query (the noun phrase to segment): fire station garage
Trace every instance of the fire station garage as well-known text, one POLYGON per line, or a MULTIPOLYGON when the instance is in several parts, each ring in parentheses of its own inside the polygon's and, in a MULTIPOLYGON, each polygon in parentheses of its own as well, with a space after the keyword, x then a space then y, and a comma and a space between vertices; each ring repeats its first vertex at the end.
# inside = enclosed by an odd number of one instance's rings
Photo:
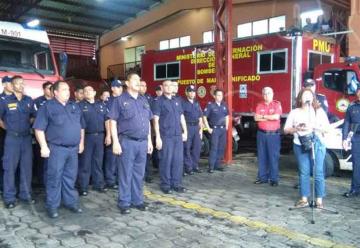
POLYGON ((360 129, 360 5, 358 0, 57 0, 0 0, 0 129, 1 133, 0 156, 0 248, 38 247, 142 247, 360 247, 360 129))

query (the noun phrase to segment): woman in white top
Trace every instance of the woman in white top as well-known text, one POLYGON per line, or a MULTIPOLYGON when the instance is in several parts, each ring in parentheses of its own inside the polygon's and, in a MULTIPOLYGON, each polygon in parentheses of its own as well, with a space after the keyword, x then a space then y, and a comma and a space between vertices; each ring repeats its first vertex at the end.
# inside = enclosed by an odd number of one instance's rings
POLYGON ((315 162, 316 166, 315 171, 315 187, 316 207, 323 208, 323 203, 322 199, 325 195, 324 163, 324 161, 326 150, 324 143, 324 137, 323 135, 330 127, 329 121, 325 112, 317 101, 313 92, 309 89, 302 89, 297 96, 296 104, 296 108, 290 112, 285 124, 284 131, 287 134, 293 134, 293 147, 294 153, 297 159, 299 170, 299 179, 301 199, 294 205, 297 207, 304 207, 309 205, 308 198, 310 195, 310 172, 312 168, 311 150, 305 151, 300 142, 299 136, 315 134, 313 136, 315 156, 315 162))

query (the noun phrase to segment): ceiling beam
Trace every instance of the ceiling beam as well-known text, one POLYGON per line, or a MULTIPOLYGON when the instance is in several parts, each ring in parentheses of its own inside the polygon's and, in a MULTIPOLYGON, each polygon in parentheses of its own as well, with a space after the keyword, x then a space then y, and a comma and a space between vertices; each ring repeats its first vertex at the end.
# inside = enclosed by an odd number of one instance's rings
POLYGON ((72 17, 70 17, 71 19, 70 21, 69 18, 65 17, 61 18, 57 17, 53 17, 44 15, 37 15, 39 14, 34 15, 30 14, 27 14, 23 16, 26 17, 31 17, 40 19, 43 22, 41 23, 46 23, 47 20, 55 22, 62 23, 68 25, 78 25, 87 27, 91 27, 101 29, 109 29, 113 26, 112 24, 108 25, 104 25, 97 23, 90 22, 86 22, 75 20, 74 21, 72 17))
POLYGON ((77 17, 81 17, 91 19, 98 20, 102 20, 113 23, 122 23, 123 21, 124 20, 115 19, 108 17, 103 17, 99 15, 92 14, 86 13, 81 13, 77 11, 72 10, 68 10, 60 9, 52 7, 38 5, 36 9, 44 10, 47 11, 51 12, 60 13, 67 15, 72 15, 77 17))
MULTIPOLYGON (((128 12, 124 11, 121 11, 108 8, 93 4, 83 3, 78 2, 74 2, 70 0, 52 0, 50 1, 55 2, 73 6, 87 8, 98 11, 109 13, 111 13, 115 15, 120 15, 128 17, 133 17, 137 14, 136 13, 132 14, 128 12)), ((124 6, 124 5, 121 1, 121 5, 124 6)))
POLYGON ((87 30, 76 28, 65 27, 60 25, 46 24, 44 25, 43 25, 46 29, 47 30, 54 30, 59 32, 60 31, 67 32, 71 32, 77 34, 81 34, 81 33, 95 36, 98 35, 99 35, 103 32, 91 30, 87 30))
POLYGON ((109 2, 114 5, 121 6, 126 6, 142 10, 149 10, 149 5, 145 4, 138 3, 134 3, 134 0, 124 0, 120 2, 117 0, 110 0, 109 2))

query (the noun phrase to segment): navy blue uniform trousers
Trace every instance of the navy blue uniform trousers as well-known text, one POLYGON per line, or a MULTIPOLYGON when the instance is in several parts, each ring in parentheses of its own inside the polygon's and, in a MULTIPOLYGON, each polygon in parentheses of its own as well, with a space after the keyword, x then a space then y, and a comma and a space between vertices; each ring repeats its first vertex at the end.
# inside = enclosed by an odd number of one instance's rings
POLYGON ((131 205, 139 205, 143 203, 143 180, 144 176, 147 157, 147 140, 138 141, 125 138, 119 138, 122 149, 122 153, 119 157, 118 162, 118 174, 119 186, 118 207, 128 207, 131 205))
POLYGON ((210 143, 209 164, 209 169, 215 169, 219 167, 220 167, 221 163, 222 160, 224 155, 226 143, 226 129, 224 128, 213 128, 213 132, 211 135, 210 143))
POLYGON ((111 145, 105 147, 104 169, 105 171, 105 181, 107 185, 111 186, 115 184, 116 184, 117 166, 116 167, 117 159, 116 157, 113 153, 112 148, 112 144, 109 144, 111 145))
POLYGON ((3 158, 4 146, 5 136, 6 134, 4 129, 0 128, 0 191, 4 190, 3 189, 3 158))
POLYGON ((358 192, 360 193, 360 135, 356 134, 355 134, 352 139, 352 150, 351 148, 352 161, 353 171, 352 176, 351 187, 351 191, 358 192))
POLYGON ((80 157, 79 170, 78 180, 80 189, 84 191, 88 191, 88 186, 90 182, 90 177, 91 177, 93 188, 99 189, 104 187, 104 176, 102 167, 103 163, 104 149, 104 133, 95 133, 93 134, 85 134, 85 145, 84 150, 80 157))
POLYGON ((20 177, 19 198, 25 200, 31 199, 31 190, 32 168, 32 159, 33 155, 32 150, 32 138, 30 134, 26 136, 15 136, 8 133, 6 134, 4 146, 3 165, 4 173, 3 184, 3 198, 5 203, 15 202, 16 196, 15 176, 18 166, 20 166, 20 177))
POLYGON ((279 174, 279 165, 278 167, 280 152, 280 133, 266 133, 258 130, 257 135, 257 142, 258 164, 258 179, 266 183, 269 179, 273 182, 278 182, 279 174))
POLYGON ((185 171, 191 171, 198 168, 198 163, 200 158, 201 142, 199 131, 199 126, 197 125, 189 125, 187 126, 188 130, 188 137, 186 142, 184 142, 184 159, 185 171))
POLYGON ((162 137, 162 148, 159 152, 159 159, 160 181, 160 187, 165 190, 169 190, 168 189, 182 186, 183 161, 183 145, 182 136, 162 137))
POLYGON ((77 207, 79 203, 78 200, 78 193, 75 189, 75 183, 77 175, 78 169, 78 146, 71 147, 57 146, 59 145, 49 144, 50 154, 47 163, 47 167, 46 174, 47 172, 46 187, 46 207, 49 209, 57 209, 60 205, 62 197, 65 207, 77 207))

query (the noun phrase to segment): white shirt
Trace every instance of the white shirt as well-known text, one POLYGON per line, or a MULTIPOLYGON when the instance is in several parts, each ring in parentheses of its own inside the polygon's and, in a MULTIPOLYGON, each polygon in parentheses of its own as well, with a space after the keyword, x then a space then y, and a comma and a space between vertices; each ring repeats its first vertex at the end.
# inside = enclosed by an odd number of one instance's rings
MULTIPOLYGON (((304 123, 307 128, 311 129, 315 129, 315 133, 322 143, 324 143, 324 138, 323 134, 319 130, 330 128, 330 124, 327 116, 325 112, 321 107, 315 111, 312 107, 310 110, 298 108, 292 110, 289 114, 285 124, 284 129, 297 127, 299 124, 304 123)), ((298 145, 301 145, 300 141, 298 137, 304 135, 308 134, 312 132, 311 130, 307 131, 301 131, 294 133, 293 142, 298 145)))

